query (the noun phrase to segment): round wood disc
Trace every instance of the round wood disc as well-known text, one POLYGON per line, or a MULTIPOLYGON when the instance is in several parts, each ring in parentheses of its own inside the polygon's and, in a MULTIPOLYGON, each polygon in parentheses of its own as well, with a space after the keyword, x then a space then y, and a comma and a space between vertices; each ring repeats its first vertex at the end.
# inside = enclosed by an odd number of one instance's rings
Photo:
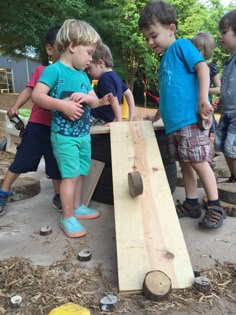
POLYGON ((135 197, 143 193, 143 184, 141 174, 137 171, 133 172, 128 173, 128 182, 130 194, 133 197, 135 197))
POLYGON ((236 205, 236 183, 227 183, 221 182, 223 183, 220 183, 216 186, 218 187, 219 199, 225 202, 227 202, 236 205))
POLYGON ((199 291, 203 293, 208 293, 210 290, 210 281, 207 277, 203 276, 199 276, 194 279, 194 288, 199 291))
POLYGON ((147 273, 144 280, 143 287, 143 291, 145 296, 150 300, 157 301, 161 301, 168 297, 170 293, 172 288, 171 279, 163 272, 158 270, 154 270, 147 273))
MULTIPOLYGON (((235 204, 231 204, 223 201, 221 200, 220 199, 220 203, 225 212, 227 216, 236 217, 236 206, 235 204)), ((203 202, 204 207, 207 208, 207 198, 205 195, 202 200, 203 202)))
POLYGON ((40 235, 42 236, 46 236, 51 234, 52 233, 52 229, 51 226, 45 226, 41 228, 40 231, 40 235))

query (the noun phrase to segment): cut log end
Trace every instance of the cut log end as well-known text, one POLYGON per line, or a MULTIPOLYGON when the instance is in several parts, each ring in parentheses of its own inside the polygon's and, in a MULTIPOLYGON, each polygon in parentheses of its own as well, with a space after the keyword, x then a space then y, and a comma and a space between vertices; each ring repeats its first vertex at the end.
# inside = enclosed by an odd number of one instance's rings
POLYGON ((196 290, 205 294, 209 292, 211 288, 210 285, 210 281, 207 277, 203 276, 198 276, 200 277, 196 277, 194 281, 194 285, 193 285, 196 290))
POLYGON ((172 288, 171 280, 164 272, 157 270, 153 270, 155 271, 148 272, 145 277, 143 285, 143 292, 146 298, 153 301, 161 301, 167 298, 168 298, 172 288))
POLYGON ((216 186, 218 187, 219 199, 225 202, 230 203, 236 205, 236 184, 234 183, 227 183, 221 182, 223 183, 220 183, 216 186))
POLYGON ((138 171, 134 171, 136 172, 132 172, 128 173, 128 182, 130 195, 133 197, 135 197, 142 194, 143 192, 143 183, 141 175, 138 171))

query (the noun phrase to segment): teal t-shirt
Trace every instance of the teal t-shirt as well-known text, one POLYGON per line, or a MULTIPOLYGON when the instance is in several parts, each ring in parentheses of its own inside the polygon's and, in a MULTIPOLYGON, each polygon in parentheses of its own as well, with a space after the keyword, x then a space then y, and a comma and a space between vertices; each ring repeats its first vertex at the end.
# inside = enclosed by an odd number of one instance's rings
MULTIPOLYGON (((64 99, 69 97, 72 93, 77 92, 81 92, 87 95, 92 89, 92 87, 89 79, 87 75, 84 71, 78 70, 73 69, 63 64, 59 60, 53 64, 46 67, 43 72, 38 81, 43 83, 50 87, 49 95, 54 98, 60 99, 64 99)), ((69 136, 73 137, 82 136, 88 135, 90 130, 90 108, 88 105, 84 105, 83 108, 84 112, 80 119, 75 121, 71 121, 64 117, 60 112, 53 110, 51 129, 52 132, 58 133, 65 136, 69 136)))
POLYGON ((189 40, 183 39, 178 39, 170 46, 168 48, 162 58, 158 74, 158 77, 160 89, 160 108, 161 116, 163 120, 166 132, 168 134, 186 126, 197 122, 198 102, 198 82, 197 73, 195 70, 195 65, 200 62, 204 61, 204 59, 194 45, 189 40))

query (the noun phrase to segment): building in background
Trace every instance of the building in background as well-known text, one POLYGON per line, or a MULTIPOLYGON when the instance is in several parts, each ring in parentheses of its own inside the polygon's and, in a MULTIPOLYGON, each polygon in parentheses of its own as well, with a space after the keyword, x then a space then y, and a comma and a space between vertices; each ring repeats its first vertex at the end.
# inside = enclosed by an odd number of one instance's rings
POLYGON ((40 64, 37 60, 27 57, 21 57, 17 58, 9 56, 0 56, 0 93, 19 93, 23 90, 30 79, 32 75, 35 70, 40 64))

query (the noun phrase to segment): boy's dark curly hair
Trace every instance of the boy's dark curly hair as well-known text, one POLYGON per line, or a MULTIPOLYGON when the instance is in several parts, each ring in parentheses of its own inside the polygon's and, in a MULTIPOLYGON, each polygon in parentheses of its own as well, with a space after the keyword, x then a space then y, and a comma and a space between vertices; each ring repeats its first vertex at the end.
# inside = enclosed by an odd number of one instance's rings
POLYGON ((151 1, 147 4, 146 4, 141 13, 138 23, 139 29, 142 30, 143 28, 147 28, 151 25, 156 24, 154 23, 158 22, 163 25, 166 25, 175 24, 177 30, 178 21, 177 23, 176 11, 174 7, 167 3, 160 1, 151 1))

